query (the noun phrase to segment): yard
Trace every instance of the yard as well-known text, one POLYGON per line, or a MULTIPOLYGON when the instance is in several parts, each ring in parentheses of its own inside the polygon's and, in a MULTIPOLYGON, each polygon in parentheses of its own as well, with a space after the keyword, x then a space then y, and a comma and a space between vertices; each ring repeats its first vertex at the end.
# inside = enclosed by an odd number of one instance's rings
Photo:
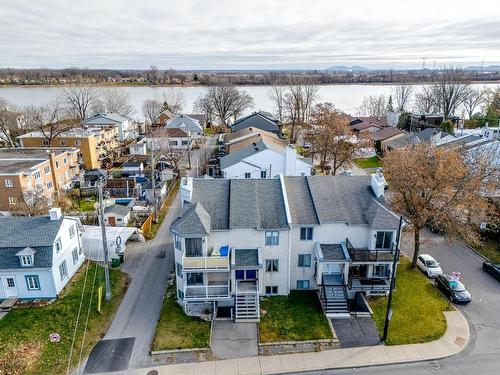
POLYGON ((323 313, 316 294, 314 291, 295 291, 290 292, 289 296, 278 296, 266 297, 262 299, 260 304, 261 310, 261 318, 259 326, 260 341, 265 343, 272 342, 317 340, 320 339, 332 339, 333 335, 329 325, 327 319, 323 313))
POLYGON ((87 274, 87 281, 84 288, 86 269, 86 262, 80 270, 67 285, 59 298, 51 304, 44 307, 34 307, 15 309, 11 310, 0 322, 0 374, 63 374, 67 373, 68 360, 77 316, 83 292, 83 302, 81 308, 81 313, 72 355, 71 368, 75 367, 79 361, 85 322, 90 302, 91 305, 83 350, 81 358, 85 358, 95 344, 104 334, 126 290, 127 284, 127 279, 126 275, 117 270, 111 270, 110 275, 113 297, 110 303, 105 303, 103 298, 101 314, 97 312, 97 286, 103 284, 103 268, 93 263, 89 266, 87 274), (48 337, 53 333, 59 333, 61 342, 51 342, 48 337), (96 285, 93 296, 91 292, 95 273, 96 285))
POLYGON ((487 258, 493 262, 497 262, 500 263, 500 246, 498 242, 493 239, 485 239, 482 245, 480 246, 474 246, 474 249, 487 258))
MULTIPOLYGON (((396 289, 393 296, 393 315, 390 323, 387 345, 396 345, 429 342, 439 338, 446 332, 446 322, 443 311, 450 309, 449 303, 435 287, 419 270, 410 268, 411 263, 407 258, 401 257, 396 278, 396 289)), ((387 297, 376 297, 369 300, 374 313, 373 318, 381 337, 383 332, 387 303, 387 297)))
POLYGON ((365 169, 366 168, 375 168, 382 167, 382 165, 380 160, 377 155, 369 158, 363 158, 355 159, 354 162, 357 165, 361 168, 365 169))
POLYGON ((210 334, 210 322, 204 321, 200 319, 187 316, 180 305, 176 301, 176 287, 173 278, 169 280, 164 298, 163 307, 157 327, 155 337, 152 344, 152 351, 197 348, 205 348, 209 346, 210 334))

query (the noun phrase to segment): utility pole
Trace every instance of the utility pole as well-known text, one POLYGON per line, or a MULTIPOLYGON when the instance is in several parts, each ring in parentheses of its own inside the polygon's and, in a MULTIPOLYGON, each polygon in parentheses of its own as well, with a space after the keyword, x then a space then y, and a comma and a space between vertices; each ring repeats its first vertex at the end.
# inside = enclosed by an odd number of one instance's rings
POLYGON ((396 241, 396 248, 393 261, 389 294, 385 321, 382 341, 386 342, 388 333, 389 323, 392 317, 392 297, 395 284, 395 279, 396 269, 400 251, 399 248, 400 237, 402 225, 402 220, 404 219, 400 216, 398 231, 396 241))
MULTIPOLYGON (((155 176, 154 154, 155 148, 155 142, 154 133, 150 127, 151 143, 150 165, 151 171, 151 182, 152 186, 153 204, 153 220, 156 224, 158 222, 157 201, 156 197, 155 176)), ((167 141, 168 143, 168 138, 167 141)))
POLYGON ((109 302, 111 298, 111 294, 109 274, 108 251, 106 232, 104 217, 103 194, 103 189, 104 181, 101 177, 98 182, 98 187, 99 209, 99 221, 101 229, 104 258, 105 285, 106 290, 105 295, 106 301, 109 302))

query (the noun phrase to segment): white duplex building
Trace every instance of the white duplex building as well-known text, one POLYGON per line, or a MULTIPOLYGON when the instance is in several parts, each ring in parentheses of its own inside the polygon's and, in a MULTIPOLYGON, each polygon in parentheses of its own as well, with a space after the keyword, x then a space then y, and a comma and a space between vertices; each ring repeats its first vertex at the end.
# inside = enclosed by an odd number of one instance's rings
POLYGON ((30 299, 51 299, 57 297, 64 287, 82 264, 85 258, 81 244, 81 237, 82 227, 79 220, 62 216, 60 208, 54 208, 49 211, 49 216, 37 217, 0 217, 0 300, 9 298, 30 299))
POLYGON ((188 314, 194 314, 201 309, 214 308, 216 317, 220 308, 232 309, 232 316, 238 320, 259 320, 259 295, 287 295, 292 289, 317 290, 325 312, 329 317, 349 314, 348 300, 356 297, 357 293, 374 294, 386 294, 389 288, 399 221, 398 217, 385 206, 384 193, 386 183, 381 173, 371 176, 302 176, 267 179, 200 179, 184 178, 181 183, 182 215, 173 222, 170 229, 174 237, 177 292, 178 300, 188 314))

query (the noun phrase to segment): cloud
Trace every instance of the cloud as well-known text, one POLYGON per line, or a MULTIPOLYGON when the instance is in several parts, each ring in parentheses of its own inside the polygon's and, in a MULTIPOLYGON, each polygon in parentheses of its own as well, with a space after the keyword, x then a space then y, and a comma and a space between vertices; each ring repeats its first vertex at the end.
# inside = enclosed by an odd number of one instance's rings
POLYGON ((421 0, 417 2, 405 0, 351 1, 329 0, 253 0, 185 0, 181 1, 141 0, 74 0, 70 2, 62 0, 45 0, 41 2, 4 0, 0 12, 0 67, 53 67, 82 66, 94 68, 146 68, 153 63, 160 68, 195 69, 248 68, 322 68, 339 64, 361 64, 373 66, 402 66, 419 64, 424 57, 440 64, 479 62, 483 60, 488 64, 500 63, 500 24, 494 19, 492 9, 497 9, 495 0, 484 0, 480 7, 449 0, 421 0))

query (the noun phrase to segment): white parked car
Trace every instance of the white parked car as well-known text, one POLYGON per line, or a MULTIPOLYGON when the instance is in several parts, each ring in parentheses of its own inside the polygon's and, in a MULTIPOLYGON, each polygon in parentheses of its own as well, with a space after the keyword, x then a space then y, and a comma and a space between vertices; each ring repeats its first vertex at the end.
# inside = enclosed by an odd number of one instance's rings
POLYGON ((418 256, 417 263, 417 267, 421 269, 426 275, 426 276, 431 278, 435 278, 440 275, 444 273, 443 272, 439 264, 433 257, 428 254, 421 254, 418 256))

